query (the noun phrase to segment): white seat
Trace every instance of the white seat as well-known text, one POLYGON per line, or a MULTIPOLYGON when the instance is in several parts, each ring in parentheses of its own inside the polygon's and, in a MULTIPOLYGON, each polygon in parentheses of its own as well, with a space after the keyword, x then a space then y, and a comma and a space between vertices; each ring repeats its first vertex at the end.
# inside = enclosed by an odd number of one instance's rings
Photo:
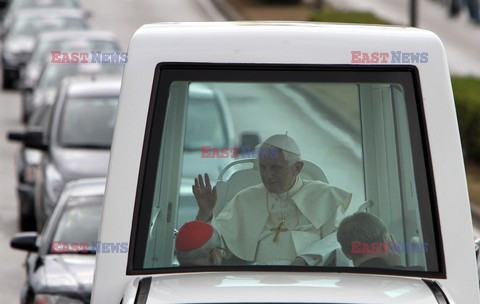
MULTIPOLYGON (((215 217, 224 208, 225 204, 231 200, 238 192, 250 186, 256 185, 261 183, 258 160, 253 158, 249 158, 247 159, 241 159, 233 162, 226 166, 220 173, 216 184, 217 190, 217 202, 214 211, 215 217), (237 170, 226 180, 223 178, 230 169, 237 170)), ((300 175, 301 178, 309 180, 319 180, 328 184, 328 180, 324 172, 321 168, 311 161, 303 160, 304 165, 300 175)))

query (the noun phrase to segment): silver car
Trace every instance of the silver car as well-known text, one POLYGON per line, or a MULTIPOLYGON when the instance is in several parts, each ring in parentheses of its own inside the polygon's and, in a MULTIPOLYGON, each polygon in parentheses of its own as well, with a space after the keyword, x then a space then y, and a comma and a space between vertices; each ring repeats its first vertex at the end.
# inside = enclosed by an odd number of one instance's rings
POLYGON ((106 31, 57 31, 43 33, 38 36, 35 43, 34 50, 30 58, 25 67, 21 72, 20 77, 20 87, 22 91, 22 119, 25 123, 33 111, 32 99, 33 91, 39 80, 43 67, 50 61, 52 61, 52 51, 59 51, 63 53, 71 54, 75 52, 80 53, 84 52, 89 53, 93 51, 112 52, 120 52, 120 46, 117 38, 114 33, 106 31))
POLYGON ((1 34, 4 39, 1 50, 3 74, 3 88, 12 88, 17 82, 21 68, 28 60, 33 50, 36 36, 43 32, 65 30, 84 30, 88 28, 83 11, 76 9, 36 9, 32 10, 23 10, 16 14, 12 21, 10 26, 1 34))
POLYGON ((66 185, 55 209, 44 230, 39 235, 35 232, 17 233, 11 240, 11 246, 16 249, 29 251, 25 265, 26 280, 21 291, 21 303, 73 303, 77 304, 90 303, 90 297, 93 280, 95 261, 95 254, 98 249, 97 236, 100 223, 103 199, 105 188, 105 179, 87 179, 72 181, 66 185))

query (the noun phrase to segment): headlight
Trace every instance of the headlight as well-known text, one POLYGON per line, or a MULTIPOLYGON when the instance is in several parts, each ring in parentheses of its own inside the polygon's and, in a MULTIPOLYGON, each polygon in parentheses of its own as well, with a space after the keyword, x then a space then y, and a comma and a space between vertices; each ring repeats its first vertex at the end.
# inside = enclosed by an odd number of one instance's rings
POLYGON ((33 88, 35 85, 39 77, 39 74, 40 72, 38 68, 32 67, 27 66, 23 79, 24 79, 24 85, 29 88, 33 88))
POLYGON ((80 300, 71 298, 63 296, 57 295, 37 294, 39 295, 36 295, 34 303, 37 304, 82 304, 84 303, 80 300))
MULTIPOLYGON (((46 192, 51 203, 55 204, 60 195, 64 185, 63 177, 56 167, 52 164, 48 164, 46 168, 45 177, 45 182, 46 192)), ((53 209, 53 206, 47 206, 50 207, 53 209)))
POLYGON ((29 184, 33 184, 35 182, 36 172, 38 168, 38 166, 34 165, 27 165, 23 173, 23 178, 25 182, 29 184))
POLYGON ((26 149, 25 152, 25 169, 23 173, 23 178, 25 182, 32 184, 35 182, 37 168, 41 160, 41 156, 42 156, 40 151, 31 149, 26 149))

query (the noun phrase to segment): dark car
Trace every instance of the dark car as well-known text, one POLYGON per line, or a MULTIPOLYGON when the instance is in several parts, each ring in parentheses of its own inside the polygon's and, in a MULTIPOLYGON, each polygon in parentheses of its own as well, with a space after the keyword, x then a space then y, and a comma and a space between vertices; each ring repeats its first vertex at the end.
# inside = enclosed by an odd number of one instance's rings
POLYGON ((79 53, 86 53, 90 54, 92 51, 111 52, 120 52, 120 46, 116 37, 112 32, 102 31, 54 31, 40 34, 37 38, 35 43, 34 50, 30 58, 25 67, 21 72, 20 77, 20 87, 22 90, 22 119, 25 123, 33 110, 32 99, 33 90, 37 84, 43 67, 50 61, 52 61, 52 51, 60 52, 68 54, 79 53))
POLYGON ((21 303, 72 303, 77 304, 90 303, 90 299, 95 265, 95 254, 97 247, 97 239, 102 210, 102 204, 105 186, 105 179, 86 179, 71 182, 65 186, 56 208, 42 233, 30 232, 18 233, 11 240, 11 247, 28 251, 25 265, 26 275, 26 280, 21 291, 21 303))
POLYGON ((37 147, 45 151, 38 169, 36 178, 34 199, 37 230, 40 231, 55 205, 64 185, 69 181, 76 179, 94 177, 106 177, 108 164, 120 89, 120 78, 100 79, 94 77, 86 79, 71 78, 64 83, 53 106, 49 126, 45 134, 39 136, 43 139, 37 147))
MULTIPOLYGON (((32 230, 36 229, 34 209, 34 189, 36 173, 41 160, 42 154, 40 150, 28 148, 23 144, 18 150, 15 159, 15 163, 17 175, 17 193, 19 204, 19 228, 23 231, 32 230)), ((28 133, 41 132, 46 129, 51 109, 51 105, 45 104, 36 111, 27 124, 27 132, 9 132, 8 137, 10 140, 23 142, 25 139, 25 134, 28 133)))
POLYGON ((32 10, 23 10, 17 13, 12 20, 10 25, 2 35, 4 39, 1 50, 3 74, 3 88, 12 88, 17 82, 21 68, 29 59, 33 50, 36 36, 43 32, 66 30, 84 30, 88 28, 83 11, 76 9, 36 9, 32 10))

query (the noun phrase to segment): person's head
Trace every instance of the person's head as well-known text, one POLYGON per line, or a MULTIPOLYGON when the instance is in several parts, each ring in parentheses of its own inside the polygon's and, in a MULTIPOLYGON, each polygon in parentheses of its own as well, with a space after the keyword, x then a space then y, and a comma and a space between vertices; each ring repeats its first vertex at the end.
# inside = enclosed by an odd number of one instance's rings
POLYGON ((182 266, 197 266, 220 265, 222 262, 222 256, 221 239, 219 234, 209 223, 198 221, 193 221, 185 224, 181 227, 176 237, 175 246, 177 259, 181 267, 182 266))
POLYGON ((296 179, 303 167, 303 163, 300 158, 300 150, 297 144, 292 138, 285 134, 286 135, 274 135, 268 138, 263 142, 258 151, 258 155, 260 171, 260 175, 263 183, 267 190, 272 193, 280 193, 288 191, 294 184, 296 179))
MULTIPOLYGON (((350 216, 345 217, 338 227, 337 234, 337 239, 341 246, 343 252, 346 256, 354 261, 361 259, 365 259, 369 253, 362 249, 366 243, 369 249, 373 246, 377 246, 381 247, 380 244, 385 244, 388 234, 387 227, 381 219, 371 214, 363 212, 358 212, 350 216)), ((379 254, 382 249, 378 248, 379 254)))

